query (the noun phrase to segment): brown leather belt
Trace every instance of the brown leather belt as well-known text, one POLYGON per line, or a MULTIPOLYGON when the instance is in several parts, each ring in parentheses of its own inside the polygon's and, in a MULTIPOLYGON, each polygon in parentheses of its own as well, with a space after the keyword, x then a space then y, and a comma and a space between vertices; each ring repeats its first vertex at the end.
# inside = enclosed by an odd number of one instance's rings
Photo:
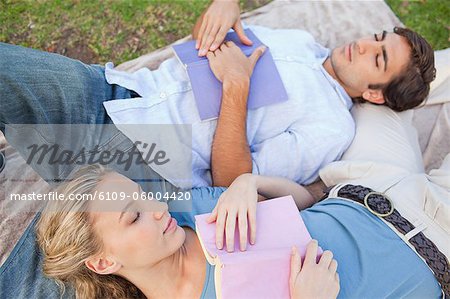
MULTIPOLYGON (((385 195, 379 192, 375 192, 369 188, 358 185, 352 185, 348 184, 340 188, 337 194, 340 197, 355 201, 365 206, 371 212, 394 226, 400 233, 404 235, 416 228, 407 219, 403 218, 399 212, 395 209, 390 199, 385 195)), ((409 243, 414 247, 419 255, 424 259, 431 270, 432 270, 444 293, 446 298, 450 298, 450 265, 445 255, 438 249, 434 243, 430 240, 421 232, 409 239, 409 243)))

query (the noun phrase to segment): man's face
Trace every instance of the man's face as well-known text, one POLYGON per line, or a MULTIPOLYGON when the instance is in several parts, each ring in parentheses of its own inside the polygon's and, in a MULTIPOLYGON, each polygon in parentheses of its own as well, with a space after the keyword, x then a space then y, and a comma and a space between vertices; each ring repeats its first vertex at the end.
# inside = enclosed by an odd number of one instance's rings
POLYGON ((403 71, 409 61, 409 58, 411 49, 406 39, 398 34, 383 31, 336 48, 332 52, 330 58, 331 70, 327 69, 331 74, 344 88, 351 97, 362 97, 366 100, 380 104, 384 102, 380 89, 369 88, 369 85, 382 85, 389 82, 403 71))

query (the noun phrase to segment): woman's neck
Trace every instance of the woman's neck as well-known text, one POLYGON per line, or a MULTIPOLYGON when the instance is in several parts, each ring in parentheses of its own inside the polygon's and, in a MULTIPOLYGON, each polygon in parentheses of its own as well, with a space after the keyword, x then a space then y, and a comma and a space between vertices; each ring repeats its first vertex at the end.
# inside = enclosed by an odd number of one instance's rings
POLYGON ((186 238, 184 243, 179 250, 172 255, 150 268, 142 269, 142 271, 136 271, 124 275, 143 292, 147 298, 199 298, 203 288, 206 272, 206 261, 200 244, 195 232, 189 228, 183 228, 186 233, 186 238))

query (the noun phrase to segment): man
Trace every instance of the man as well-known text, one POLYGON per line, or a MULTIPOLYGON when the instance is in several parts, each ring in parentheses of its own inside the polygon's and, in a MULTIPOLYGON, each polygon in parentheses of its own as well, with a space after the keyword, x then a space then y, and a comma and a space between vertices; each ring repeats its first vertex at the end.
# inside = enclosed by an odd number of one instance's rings
MULTIPOLYGON (((314 181, 321 166, 339 158, 353 137, 354 125, 348 110, 352 105, 350 97, 359 97, 366 101, 379 104, 384 103, 397 110, 403 110, 416 106, 426 98, 433 73, 433 52, 427 43, 415 33, 398 29, 396 33, 380 33, 369 39, 363 39, 333 50, 330 56, 328 50, 316 44, 308 33, 297 31, 273 31, 262 28, 254 28, 255 33, 270 47, 290 98, 287 102, 247 112, 246 107, 249 79, 254 66, 264 49, 258 49, 248 60, 232 44, 226 43, 217 50, 226 32, 233 26, 244 43, 251 43, 243 34, 236 1, 214 1, 198 22, 200 55, 207 49, 216 51, 208 54, 214 74, 223 82, 224 94, 219 121, 199 122, 186 74, 176 60, 168 60, 155 72, 142 71, 128 76, 109 67, 90 66, 59 56, 8 45, 1 45, 1 95, 0 127, 3 132, 9 124, 41 124, 49 123, 72 124, 101 124, 138 122, 147 123, 185 123, 193 125, 193 145, 194 185, 228 185, 239 173, 248 172, 287 177, 304 184, 314 181), (127 99, 137 94, 143 98, 123 101, 108 101, 112 99, 127 99), (226 168, 219 173, 214 173, 214 169, 225 164, 226 168), (140 82, 144 89, 130 88, 140 82), (214 183, 210 172, 211 164, 214 175, 214 183), (109 116, 104 109, 102 103, 106 106, 109 116), (142 104, 140 109, 133 109, 142 104)), ((113 129, 88 140, 92 144, 129 150, 131 142, 124 136, 116 137, 117 133, 113 129)), ((147 176, 158 181, 156 188, 171 188, 153 170, 147 176)), ((9 142, 27 157, 21 138, 9 138, 9 142)), ((70 169, 55 169, 50 175, 59 179, 68 174, 70 169)), ((45 167, 34 165, 42 174, 45 167)))
POLYGON ((254 110, 246 111, 249 81, 254 65, 263 52, 262 48, 258 49, 247 59, 233 43, 226 43, 218 48, 217 41, 222 40, 229 26, 233 26, 243 43, 250 44, 240 24, 238 7, 235 1, 215 1, 198 21, 194 29, 194 38, 198 38, 199 55, 207 54, 212 71, 223 84, 224 93, 220 115, 217 121, 200 121, 187 75, 176 59, 166 61, 154 72, 145 71, 129 74, 117 71, 107 66, 106 75, 108 82, 132 89, 143 98, 129 101, 110 101, 103 104, 115 124, 150 123, 175 123, 192 124, 193 164, 194 186, 206 185, 227 186, 241 173, 249 172, 286 177, 302 184, 312 183, 317 178, 319 169, 325 165, 339 158, 351 142, 354 132, 354 124, 349 112, 354 97, 360 101, 386 105, 399 111, 411 108, 421 103, 428 93, 429 85, 434 76, 433 53, 430 46, 418 35, 406 29, 396 28, 394 33, 381 32, 337 48, 331 52, 316 43, 310 35, 298 30, 274 30, 258 27, 251 28, 261 41, 269 46, 289 97, 288 101, 254 110))

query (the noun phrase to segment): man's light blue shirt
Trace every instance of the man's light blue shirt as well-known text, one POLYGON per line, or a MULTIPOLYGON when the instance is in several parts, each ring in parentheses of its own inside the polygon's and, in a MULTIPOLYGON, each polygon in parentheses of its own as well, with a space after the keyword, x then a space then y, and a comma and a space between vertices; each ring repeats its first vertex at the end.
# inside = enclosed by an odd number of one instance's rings
MULTIPOLYGON (((305 31, 288 29, 272 29, 256 26, 249 27, 270 50, 287 92, 288 101, 248 111, 247 122, 247 136, 253 163, 253 173, 274 176, 286 177, 301 184, 308 184, 317 179, 320 168, 331 162, 339 159, 350 144, 354 136, 355 126, 349 110, 352 106, 352 101, 345 91, 328 73, 322 66, 331 51, 316 43, 311 35, 305 31)), ((103 102, 107 112, 115 124, 192 124, 192 148, 193 186, 211 185, 210 163, 211 159, 211 147, 216 127, 217 119, 201 121, 198 114, 191 86, 185 69, 175 57, 162 62, 158 70, 151 71, 145 67, 131 74, 115 70, 110 62, 106 66, 106 78, 108 83, 119 85, 136 92, 141 98, 103 102)))

